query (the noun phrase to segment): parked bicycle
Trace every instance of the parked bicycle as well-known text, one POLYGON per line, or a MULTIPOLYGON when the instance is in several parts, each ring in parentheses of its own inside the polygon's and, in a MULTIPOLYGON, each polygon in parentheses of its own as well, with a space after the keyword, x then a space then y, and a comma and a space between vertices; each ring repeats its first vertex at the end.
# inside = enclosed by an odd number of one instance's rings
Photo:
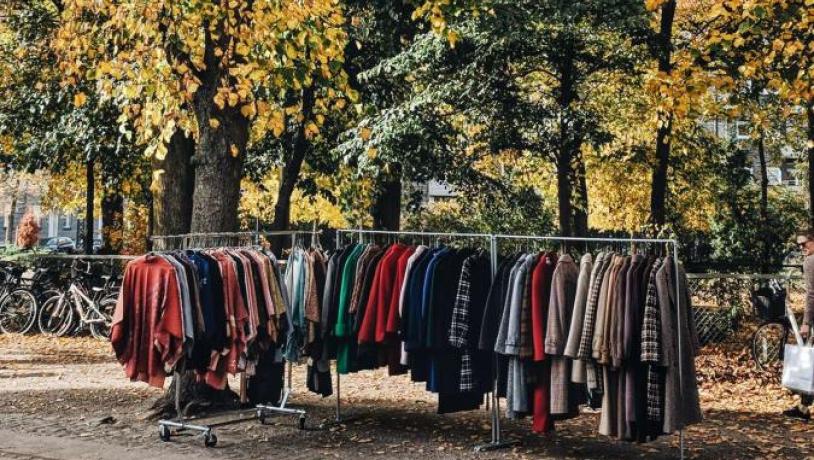
POLYGON ((752 292, 752 303, 756 316, 762 319, 762 323, 752 337, 752 355, 758 369, 765 372, 780 372, 784 356, 785 346, 792 336, 791 329, 791 324, 786 314, 786 291, 775 279, 768 284, 752 292))
POLYGON ((71 267, 71 281, 69 287, 63 292, 47 300, 40 309, 37 320, 39 329, 43 334, 53 336, 63 336, 71 332, 81 330, 87 327, 93 336, 100 339, 109 339, 112 317, 116 303, 116 277, 112 275, 105 275, 101 277, 104 281, 103 287, 91 287, 91 281, 93 277, 91 262, 75 260, 71 267))
POLYGON ((37 297, 31 289, 21 285, 22 277, 26 269, 19 265, 3 262, 0 266, 0 318, 0 330, 4 333, 25 333, 29 331, 36 320, 37 306, 37 297))

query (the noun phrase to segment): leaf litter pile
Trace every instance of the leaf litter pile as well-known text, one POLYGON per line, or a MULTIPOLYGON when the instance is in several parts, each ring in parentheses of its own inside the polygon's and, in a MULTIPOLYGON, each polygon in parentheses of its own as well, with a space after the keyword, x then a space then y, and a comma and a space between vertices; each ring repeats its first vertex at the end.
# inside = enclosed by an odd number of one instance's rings
MULTIPOLYGON (((57 339, 33 335, 0 337, 0 404, 6 409, 0 413, 0 427, 26 432, 69 437, 87 437, 133 449, 158 446, 176 454, 204 454, 220 458, 266 458, 272 452, 286 458, 332 458, 381 456, 388 458, 626 458, 677 458, 679 436, 667 436, 649 444, 622 443, 596 434, 598 413, 582 413, 578 418, 558 423, 556 433, 545 435, 532 434, 529 420, 501 420, 503 438, 518 441, 512 448, 477 454, 472 447, 490 439, 490 413, 482 410, 452 415, 436 415, 436 397, 404 376, 388 377, 385 369, 341 377, 343 422, 335 424, 335 398, 312 395, 305 390, 303 365, 294 367, 294 392, 289 405, 308 409, 307 430, 299 431, 292 417, 270 418, 264 427, 255 421, 218 428, 219 447, 204 451, 199 439, 183 439, 159 445, 155 422, 144 418, 147 408, 162 392, 125 379, 107 344, 85 336, 57 339)), ((705 347, 696 362, 702 405, 706 421, 687 430, 684 437, 689 458, 814 458, 814 423, 783 418, 781 412, 795 403, 797 399, 779 385, 779 375, 756 370, 747 346, 751 331, 747 329, 725 343, 705 347)), ((233 379, 229 386, 237 389, 240 381, 233 379)))

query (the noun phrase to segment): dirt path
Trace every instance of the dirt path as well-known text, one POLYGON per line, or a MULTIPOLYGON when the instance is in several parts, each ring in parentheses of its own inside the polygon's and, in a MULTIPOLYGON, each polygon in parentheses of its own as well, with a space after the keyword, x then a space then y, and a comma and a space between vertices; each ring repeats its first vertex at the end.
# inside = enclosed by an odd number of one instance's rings
MULTIPOLYGON (((205 449, 200 440, 180 436, 165 444, 158 440, 156 423, 143 420, 143 412, 161 392, 141 384, 128 382, 110 355, 107 345, 88 338, 50 339, 39 337, 0 337, 0 458, 80 459, 111 458, 118 460, 161 458, 271 458, 304 459, 384 456, 395 459, 492 458, 677 458, 678 436, 664 437, 657 442, 640 445, 618 442, 596 434, 596 414, 586 414, 558 425, 556 434, 545 436, 533 435, 529 420, 503 421, 504 435, 520 442, 515 448, 480 454, 473 453, 473 446, 489 438, 489 412, 480 411, 451 415, 435 415, 435 397, 403 377, 387 377, 385 372, 367 372, 342 379, 344 414, 352 419, 340 425, 319 430, 320 423, 333 419, 335 399, 315 396, 303 390, 304 368, 295 369, 293 405, 308 409, 308 429, 300 431, 292 417, 273 418, 265 427, 254 421, 216 429, 220 441, 215 449, 205 449)), ((702 385, 702 398, 706 421, 690 429, 685 436, 688 456, 696 458, 744 458, 748 457, 803 458, 814 456, 814 424, 786 420, 778 413, 792 401, 779 386, 751 380, 737 384, 702 385)))

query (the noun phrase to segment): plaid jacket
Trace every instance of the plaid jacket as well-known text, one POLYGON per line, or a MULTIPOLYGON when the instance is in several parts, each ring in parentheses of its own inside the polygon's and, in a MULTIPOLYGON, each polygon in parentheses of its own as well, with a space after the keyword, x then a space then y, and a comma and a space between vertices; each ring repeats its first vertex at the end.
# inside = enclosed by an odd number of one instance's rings
POLYGON ((588 300, 586 306, 582 332, 577 358, 583 361, 590 361, 592 353, 592 341, 594 333, 595 319, 599 294, 604 274, 608 267, 612 257, 610 253, 600 253, 597 257, 597 262, 591 277, 588 300))
POLYGON ((455 348, 467 348, 469 344, 470 309, 471 301, 470 293, 471 287, 471 271, 474 260, 474 255, 464 260, 458 285, 455 303, 453 309, 449 333, 449 344, 455 348))
POLYGON ((663 408, 664 404, 664 379, 663 374, 664 370, 660 368, 659 363, 662 357, 661 328, 660 314, 656 285, 656 275, 662 263, 662 259, 657 259, 651 268, 645 300, 644 315, 642 330, 641 357, 642 362, 648 364, 647 381, 647 396, 646 411, 648 421, 660 426, 664 416, 663 408))
POLYGON ((658 258, 654 263, 649 276, 645 302, 641 341, 641 361, 645 363, 651 363, 656 364, 660 362, 661 358, 661 328, 660 313, 656 285, 656 274, 662 262, 658 258))

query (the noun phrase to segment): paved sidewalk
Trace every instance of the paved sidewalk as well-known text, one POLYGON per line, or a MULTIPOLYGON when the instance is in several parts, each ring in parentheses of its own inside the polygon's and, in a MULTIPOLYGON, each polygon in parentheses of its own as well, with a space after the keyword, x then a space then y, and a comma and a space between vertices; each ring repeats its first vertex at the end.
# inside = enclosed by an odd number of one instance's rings
POLYGON ((23 433, 23 432, 0 429, 0 459, 72 460, 142 460, 158 458, 165 460, 177 460, 193 458, 203 460, 216 459, 207 455, 200 449, 187 454, 170 452, 171 450, 158 446, 154 448, 148 447, 128 447, 111 443, 109 439, 94 439, 90 436, 86 439, 79 439, 45 435, 23 433))

